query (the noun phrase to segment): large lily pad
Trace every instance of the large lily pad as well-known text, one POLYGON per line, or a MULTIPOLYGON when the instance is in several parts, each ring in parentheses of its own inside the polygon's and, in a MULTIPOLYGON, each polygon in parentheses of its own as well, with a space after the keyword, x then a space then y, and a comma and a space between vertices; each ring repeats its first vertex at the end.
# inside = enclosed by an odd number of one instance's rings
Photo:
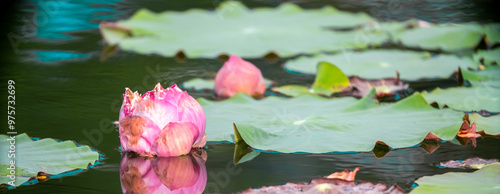
POLYGON ((471 50, 478 45, 485 33, 483 27, 478 24, 472 23, 470 24, 446 24, 432 25, 428 27, 419 27, 394 34, 395 41, 400 41, 403 45, 410 47, 430 50, 439 50, 450 51, 471 50))
POLYGON ((428 102, 436 102, 442 106, 446 105, 451 108, 458 110, 469 111, 475 111, 486 110, 490 112, 500 112, 500 90, 494 88, 482 87, 460 87, 456 88, 452 88, 442 89, 438 88, 430 92, 423 92, 423 96, 425 97, 428 102))
POLYGON ((99 153, 91 149, 87 146, 78 146, 72 141, 67 141, 59 142, 53 139, 48 138, 35 141, 30 138, 27 134, 25 133, 15 136, 14 151, 15 149, 15 158, 6 157, 8 152, 13 149, 9 141, 5 141, 12 137, 0 134, 1 141, 0 142, 0 151, 6 155, 0 158, 0 184, 7 184, 12 180, 6 175, 10 175, 10 170, 9 170, 11 159, 15 160, 15 180, 14 185, 19 186, 33 177, 36 177, 39 172, 42 172, 51 175, 59 174, 65 172, 77 169, 86 169, 89 165, 93 165, 99 158, 99 153))
POLYGON ((206 132, 209 141, 234 141, 233 128, 233 123, 244 141, 253 148, 265 150, 273 150, 286 153, 297 152, 322 153, 336 151, 371 151, 377 141, 381 141, 394 148, 400 148, 413 146, 421 142, 430 131, 443 139, 453 139, 460 128, 463 114, 449 109, 439 110, 431 107, 419 93, 393 104, 379 106, 373 98, 376 90, 372 90, 371 94, 360 100, 350 97, 335 99, 328 99, 311 95, 304 95, 290 99, 271 96, 261 100, 256 100, 246 95, 238 94, 227 100, 218 102, 210 101, 203 99, 198 99, 207 116, 207 125, 206 132))
POLYGON ((500 48, 496 48, 498 49, 490 50, 479 50, 476 54, 475 53, 473 58, 478 61, 483 60, 485 65, 491 65, 496 64, 500 65, 500 48))
POLYGON ((181 49, 188 58, 203 57, 212 58, 224 53, 236 55, 247 58, 261 57, 272 51, 283 57, 289 57, 301 53, 317 53, 323 51, 335 51, 350 48, 366 48, 369 44, 378 45, 388 40, 388 35, 382 32, 360 31, 333 31, 328 28, 353 28, 372 21, 371 17, 363 13, 350 13, 341 11, 329 6, 320 9, 304 10, 294 4, 284 3, 275 9, 265 8, 249 9, 240 3, 235 1, 223 2, 215 11, 209 11, 194 9, 183 12, 175 12, 169 11, 161 13, 154 13, 148 10, 142 9, 136 12, 130 19, 100 26, 104 40, 109 44, 118 44, 122 49, 137 52, 143 54, 157 54, 169 57, 173 56, 181 49))
POLYGON ((395 77, 398 70, 403 80, 417 80, 423 78, 448 78, 459 66, 466 70, 468 67, 475 68, 478 66, 471 58, 462 58, 452 55, 442 55, 432 56, 427 52, 402 51, 392 50, 375 50, 364 52, 346 52, 333 55, 319 55, 312 57, 300 57, 294 60, 289 61, 285 64, 285 68, 292 72, 296 72, 312 74, 316 74, 316 64, 320 61, 326 61, 337 65, 347 76, 358 76, 367 79, 379 79, 391 77, 395 77))
POLYGON ((495 164, 490 164, 476 171, 471 173, 461 172, 451 172, 439 175, 430 176, 426 176, 419 178, 416 182, 419 186, 410 192, 413 193, 500 193, 500 163, 493 163, 495 164))

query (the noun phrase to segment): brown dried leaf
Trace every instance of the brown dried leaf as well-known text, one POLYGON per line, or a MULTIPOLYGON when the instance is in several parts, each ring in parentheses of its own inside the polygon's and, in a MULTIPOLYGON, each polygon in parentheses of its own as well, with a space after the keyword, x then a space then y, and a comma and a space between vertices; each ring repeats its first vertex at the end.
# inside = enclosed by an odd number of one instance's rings
POLYGON ((357 168, 350 172, 346 169, 345 170, 341 172, 337 172, 333 173, 327 177, 325 178, 332 179, 340 179, 348 181, 353 181, 355 180, 355 176, 357 172, 358 170, 359 172, 359 167, 357 167, 357 168))

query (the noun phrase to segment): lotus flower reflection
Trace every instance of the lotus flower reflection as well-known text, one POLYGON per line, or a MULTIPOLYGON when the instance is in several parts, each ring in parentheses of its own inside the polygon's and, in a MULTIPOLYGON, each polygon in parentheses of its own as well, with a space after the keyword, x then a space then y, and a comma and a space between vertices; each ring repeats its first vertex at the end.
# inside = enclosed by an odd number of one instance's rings
POLYGON ((244 60, 237 56, 231 55, 228 61, 223 64, 222 68, 218 72, 215 78, 215 90, 218 96, 223 96, 230 97, 234 95, 239 92, 245 93, 252 96, 261 96, 265 93, 266 85, 263 76, 260 70, 255 66, 249 62, 244 60))
POLYGON ((205 124, 205 115, 202 108, 199 103, 186 92, 181 90, 175 85, 165 89, 158 83, 154 89, 141 96, 136 92, 132 93, 130 89, 126 88, 124 98, 119 117, 119 132, 121 145, 123 151, 132 151, 142 155, 165 156, 174 156, 185 155, 194 147, 202 147, 206 145, 205 124))
POLYGON ((201 193, 204 191, 207 181, 207 175, 205 163, 206 157, 206 152, 202 151, 202 154, 193 153, 185 156, 171 157, 164 157, 148 158, 134 157, 129 154, 125 154, 121 160, 120 171, 120 175, 121 185, 123 193, 185 193, 194 194, 201 193))

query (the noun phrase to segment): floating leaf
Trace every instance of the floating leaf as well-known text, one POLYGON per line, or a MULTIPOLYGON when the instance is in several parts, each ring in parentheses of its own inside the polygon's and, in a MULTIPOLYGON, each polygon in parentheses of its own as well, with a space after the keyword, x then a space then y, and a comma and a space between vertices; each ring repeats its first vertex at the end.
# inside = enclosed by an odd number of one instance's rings
POLYGON ((442 106, 446 105, 453 109, 467 111, 475 111, 486 110, 490 112, 500 112, 500 90, 492 88, 480 87, 460 87, 458 88, 452 88, 442 89, 438 88, 430 92, 423 92, 422 94, 426 99, 429 103, 436 102, 442 106))
POLYGON ((400 33, 393 34, 395 41, 399 42, 400 41, 403 45, 414 48, 419 48, 429 50, 441 50, 448 51, 471 50, 479 44, 484 34, 482 26, 475 24, 440 24, 438 25, 432 25, 428 27, 420 27, 403 31, 400 33))
POLYGON ((287 85, 283 86, 270 88, 274 91, 285 95, 295 97, 293 96, 298 96, 306 94, 313 94, 308 87, 299 85, 287 85))
POLYGON ((314 82, 312 86, 312 92, 329 96, 334 93, 342 91, 350 85, 348 77, 336 66, 330 63, 322 61, 317 64, 317 74, 314 82))
MULTIPOLYGON (((208 79, 194 78, 192 79, 187 81, 182 84, 181 87, 186 89, 203 90, 214 90, 214 85, 215 83, 213 79, 208 79)), ((265 79, 264 77, 264 81, 269 88, 272 85, 273 81, 268 79, 265 79)))
POLYGON ((499 135, 500 133, 500 122, 500 115, 496 115, 487 117, 484 117, 476 113, 474 113, 469 115, 470 122, 474 123, 475 121, 476 125, 476 131, 481 134, 484 133, 490 135, 499 135))
POLYGON ((255 100, 245 95, 237 95, 225 101, 216 102, 203 99, 198 99, 207 116, 207 136, 209 141, 235 141, 232 128, 234 122, 239 133, 244 141, 253 148, 265 150, 273 150, 286 153, 299 152, 322 153, 336 151, 369 151, 373 149, 375 142, 381 141, 394 148, 400 148, 413 146, 421 142, 430 131, 445 140, 454 138, 460 128, 463 114, 448 109, 440 110, 431 107, 418 92, 394 104, 384 105, 377 105, 374 99, 374 92, 360 100, 348 97, 336 99, 326 99, 318 96, 304 95, 290 99, 271 96, 260 100, 255 100))
POLYGON ((407 89, 409 85, 407 84, 403 84, 399 79, 399 73, 397 73, 398 78, 389 78, 378 80, 369 81, 355 76, 348 78, 339 68, 332 64, 327 62, 319 62, 317 66, 317 74, 315 80, 311 89, 304 86, 296 85, 288 85, 272 88, 272 90, 289 96, 297 96, 305 94, 321 94, 326 96, 330 96, 334 93, 343 92, 347 95, 351 95, 357 97, 362 97, 366 95, 375 87, 377 97, 382 97, 394 95, 394 91, 407 89))
POLYGON ((99 153, 91 149, 87 146, 78 146, 72 141, 67 141, 59 142, 50 138, 43 139, 36 141, 32 140, 26 133, 15 136, 0 135, 1 140, 0 143, 0 149, 2 153, 9 153, 9 150, 12 150, 11 141, 5 141, 13 136, 15 140, 14 149, 15 158, 6 157, 6 155, 0 158, 0 184, 8 184, 11 180, 8 175, 11 175, 11 160, 15 160, 15 183, 14 181, 15 186, 19 186, 31 178, 35 177, 41 172, 47 176, 54 175, 78 169, 86 169, 89 165, 93 165, 99 158, 99 153))
POLYGON ((208 11, 197 9, 193 9, 183 12, 175 12, 169 11, 161 13, 154 13, 145 9, 138 10, 129 20, 120 21, 113 25, 100 25, 104 28, 111 28, 116 31, 124 29, 130 29, 131 37, 125 36, 121 33, 107 33, 112 29, 100 29, 105 41, 109 44, 118 43, 123 50, 133 51, 143 54, 157 54, 168 57, 173 57, 180 49, 189 58, 201 57, 214 58, 221 54, 232 54, 247 58, 261 57, 271 52, 283 57, 288 57, 303 53, 317 53, 323 51, 336 51, 348 48, 365 48, 369 45, 378 45, 389 39, 387 34, 368 31, 333 31, 328 28, 353 28, 374 20, 365 13, 351 13, 340 11, 332 7, 327 6, 321 9, 304 10, 295 4, 285 3, 275 9, 265 8, 249 9, 237 1, 223 2, 215 11, 208 11), (363 41, 361 37, 369 37, 369 41, 363 41))
POLYGON ((484 25, 484 30, 486 34, 486 43, 491 46, 496 45, 494 44, 500 43, 500 23, 492 23, 484 25))
POLYGON ((321 61, 327 61, 334 64, 344 72, 347 76, 358 76, 365 79, 381 79, 390 77, 394 77, 395 73, 400 72, 402 80, 416 80, 424 78, 447 78, 459 67, 465 69, 469 67, 476 69, 478 65, 469 58, 462 58, 452 55, 438 55, 433 57, 427 52, 402 51, 390 50, 373 50, 375 51, 357 52, 345 52, 334 55, 319 55, 312 57, 300 57, 294 60, 289 60, 284 67, 290 71, 311 74, 315 74, 316 70, 314 65, 321 61))
POLYGON ((354 181, 355 179, 356 174, 359 170, 359 166, 352 171, 350 173, 346 168, 345 170, 341 172, 337 172, 333 173, 330 175, 325 178, 332 179, 340 179, 348 181, 354 181))
POLYGON ((483 63, 486 65, 500 65, 500 48, 497 48, 493 50, 479 50, 473 57, 476 61, 480 61, 483 60, 483 63))
POLYGON ((477 157, 473 157, 475 158, 471 158, 464 160, 450 160, 446 162, 440 162, 439 166, 443 167, 452 168, 463 168, 476 169, 480 169, 484 167, 486 165, 499 162, 499 160, 497 159, 488 159, 488 160, 477 157))
POLYGON ((451 172, 439 175, 430 176, 426 176, 419 178, 416 182, 419 186, 410 192, 413 193, 500 193, 500 163, 494 163, 486 166, 476 171, 471 173, 461 172, 451 172))

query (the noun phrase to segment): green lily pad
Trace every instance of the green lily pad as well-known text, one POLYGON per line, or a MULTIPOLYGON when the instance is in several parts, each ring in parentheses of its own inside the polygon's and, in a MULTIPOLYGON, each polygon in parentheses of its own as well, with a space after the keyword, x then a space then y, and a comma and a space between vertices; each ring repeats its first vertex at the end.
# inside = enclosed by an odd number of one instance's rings
MULTIPOLYGON (((208 79, 194 78, 192 79, 187 81, 182 84, 181 87, 186 89, 203 90, 214 90, 215 88, 215 81, 212 79, 208 79)), ((264 78, 264 81, 267 87, 269 87, 272 85, 273 81, 268 79, 264 78)))
POLYGON ((273 91, 278 92, 285 95, 294 97, 306 94, 314 94, 308 87, 299 85, 284 85, 286 86, 274 87, 272 89, 273 91))
POLYGON ((481 193, 500 193, 500 163, 493 163, 495 164, 490 164, 476 171, 471 173, 461 172, 451 172, 439 175, 430 176, 426 176, 419 178, 416 182, 419 186, 412 190, 411 193, 481 193))
POLYGON ((436 102, 442 106, 446 105, 453 109, 465 111, 475 111, 486 110, 490 112, 500 112, 500 90, 494 88, 480 87, 460 87, 456 88, 452 88, 442 89, 438 88, 430 92, 423 92, 422 94, 428 102, 436 102))
POLYGON ((463 69, 467 69, 467 67, 476 68, 479 66, 470 58, 462 58, 452 55, 438 55, 433 57, 427 52, 402 51, 392 50, 373 50, 375 51, 357 52, 346 52, 333 55, 319 55, 312 57, 300 57, 294 60, 288 61, 284 67, 290 71, 311 74, 316 74, 316 69, 315 64, 321 61, 327 61, 334 64, 344 72, 348 76, 358 76, 365 79, 379 79, 391 77, 395 77, 398 70, 403 80, 416 80, 424 78, 448 78, 459 66, 463 69))
POLYGON ((496 48, 498 49, 490 50, 480 50, 472 57, 477 61, 484 60, 484 64, 487 65, 491 65, 495 64, 500 65, 500 48, 496 48))
POLYGON ((484 30, 486 34, 486 43, 489 45, 493 45, 499 43, 500 43, 500 23, 492 23, 490 24, 485 24, 484 26, 484 30))
POLYGON ((67 141, 59 142, 53 139, 48 138, 35 141, 30 138, 27 134, 25 133, 15 136, 14 151, 15 149, 15 157, 9 158, 6 154, 13 148, 10 143, 12 141, 5 141, 12 136, 0 135, 1 140, 0 143, 0 152, 5 153, 5 157, 0 157, 0 184, 8 184, 12 180, 6 175, 10 175, 10 163, 12 159, 15 161, 15 180, 14 185, 18 186, 29 180, 31 178, 36 176, 40 171, 50 175, 53 175, 78 169, 85 169, 99 160, 99 153, 86 146, 78 146, 72 141, 67 141))
POLYGON ((377 141, 381 141, 394 148, 400 148, 413 146, 421 142, 430 131, 446 141, 454 138, 461 126, 463 114, 449 109, 439 110, 434 108, 427 103, 421 94, 417 93, 394 104, 378 105, 374 99, 375 89, 370 94, 360 100, 348 97, 335 99, 328 99, 312 95, 304 95, 293 98, 267 97, 261 100, 255 100, 247 95, 239 94, 224 101, 214 102, 202 98, 198 100, 203 108, 207 117, 206 133, 209 141, 235 141, 232 128, 234 123, 243 140, 253 148, 264 150, 273 150, 286 153, 297 152, 322 153, 336 151, 371 151, 377 141))
POLYGON ((317 75, 311 89, 304 86, 296 85, 287 85, 279 87, 272 88, 273 91, 278 92, 290 96, 296 96, 306 94, 321 94, 327 96, 329 96, 334 93, 343 91, 345 89, 350 85, 349 79, 339 68, 332 64, 327 62, 322 61, 317 64, 317 75))
POLYGON ((404 45, 409 47, 418 48, 429 50, 441 50, 453 52, 454 51, 467 50, 471 50, 476 47, 481 40, 484 33, 483 27, 478 24, 470 23, 472 24, 446 24, 432 25, 429 27, 420 27, 404 31, 394 34, 394 39, 401 42, 404 45))
POLYGON ((469 114, 470 123, 471 122, 476 122, 477 126, 476 127, 476 131, 483 131, 487 134, 492 135, 499 135, 500 133, 500 123, 500 115, 498 115, 487 117, 483 117, 476 113, 472 113, 474 114, 469 114))
POLYGON ((271 52, 283 57, 288 57, 303 53, 317 53, 323 51, 335 51, 353 48, 365 48, 370 45, 378 45, 388 40, 388 34, 361 30, 347 31, 334 31, 328 28, 354 28, 374 20, 370 16, 364 13, 350 13, 341 11, 329 6, 319 9, 303 10, 299 6, 289 3, 284 3, 275 9, 265 8, 248 9, 241 3, 235 1, 224 2, 214 11, 208 11, 197 9, 193 9, 183 12, 175 12, 169 11, 161 13, 154 13, 145 9, 138 10, 130 19, 120 21, 115 24, 101 25, 101 32, 105 40, 109 44, 117 43, 123 50, 133 51, 143 54, 157 54, 168 57, 173 57, 181 49, 188 58, 202 57, 207 58, 214 58, 221 54, 231 54, 246 58, 252 58, 261 57, 271 52), (122 33, 116 33, 120 30, 130 32, 130 36, 126 36, 122 33))

